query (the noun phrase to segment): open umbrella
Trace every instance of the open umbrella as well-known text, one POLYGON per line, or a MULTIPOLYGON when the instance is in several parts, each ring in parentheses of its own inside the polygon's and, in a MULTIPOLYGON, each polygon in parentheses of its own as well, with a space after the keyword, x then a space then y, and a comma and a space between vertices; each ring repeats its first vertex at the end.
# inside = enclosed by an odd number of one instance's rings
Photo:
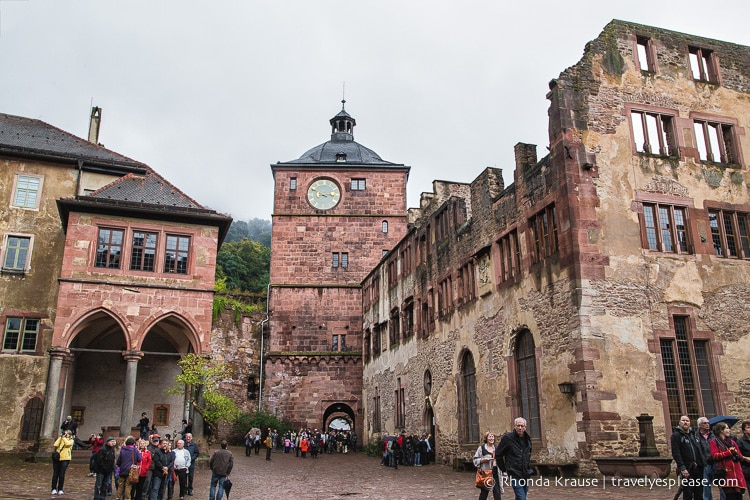
POLYGON ((228 478, 224 481, 223 485, 223 489, 228 499, 232 487, 232 483, 230 479, 228 478))
POLYGON ((712 426, 718 423, 722 422, 726 423, 730 427, 731 427, 738 422, 740 418, 732 416, 726 416, 720 415, 722 416, 716 416, 709 419, 710 426, 712 426))

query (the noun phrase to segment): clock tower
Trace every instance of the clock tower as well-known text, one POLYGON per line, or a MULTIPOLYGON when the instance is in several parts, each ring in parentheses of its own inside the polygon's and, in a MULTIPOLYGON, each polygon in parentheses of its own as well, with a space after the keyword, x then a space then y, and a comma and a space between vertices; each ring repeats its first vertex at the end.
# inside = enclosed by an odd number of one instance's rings
POLYGON ((357 122, 345 109, 343 100, 341 111, 329 121, 332 129, 330 140, 311 149, 295 160, 271 165, 275 187, 272 232, 268 336, 268 350, 266 354, 262 398, 265 409, 296 425, 324 430, 335 417, 344 417, 362 437, 362 294, 361 283, 386 252, 405 236, 407 229, 406 186, 410 167, 386 161, 373 151, 354 141, 353 130, 357 122))

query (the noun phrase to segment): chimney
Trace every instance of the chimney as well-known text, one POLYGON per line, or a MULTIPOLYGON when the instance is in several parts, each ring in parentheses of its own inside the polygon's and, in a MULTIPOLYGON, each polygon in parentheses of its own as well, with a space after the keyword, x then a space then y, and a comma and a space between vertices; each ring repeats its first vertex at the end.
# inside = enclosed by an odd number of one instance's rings
POLYGON ((517 143, 514 147, 515 160, 516 166, 516 171, 519 175, 523 175, 529 168, 535 166, 537 162, 537 158, 536 145, 531 144, 517 143))
POLYGON ((102 111, 100 107, 92 107, 91 112, 89 129, 88 140, 90 142, 99 145, 99 133, 101 121, 101 111, 102 111))

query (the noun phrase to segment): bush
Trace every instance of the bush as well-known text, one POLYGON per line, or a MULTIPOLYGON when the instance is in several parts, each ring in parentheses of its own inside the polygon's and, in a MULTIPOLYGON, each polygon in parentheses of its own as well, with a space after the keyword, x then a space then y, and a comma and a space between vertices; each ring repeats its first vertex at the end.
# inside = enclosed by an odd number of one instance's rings
POLYGON ((382 458, 383 452, 383 441, 377 438, 373 438, 364 446, 364 451, 366 455, 375 458, 382 458))
POLYGON ((231 436, 226 437, 231 444, 244 446, 244 437, 248 430, 254 427, 259 428, 264 438, 268 428, 276 429, 280 436, 281 436, 293 427, 287 422, 281 420, 272 414, 261 411, 249 413, 241 413, 232 426, 231 436))

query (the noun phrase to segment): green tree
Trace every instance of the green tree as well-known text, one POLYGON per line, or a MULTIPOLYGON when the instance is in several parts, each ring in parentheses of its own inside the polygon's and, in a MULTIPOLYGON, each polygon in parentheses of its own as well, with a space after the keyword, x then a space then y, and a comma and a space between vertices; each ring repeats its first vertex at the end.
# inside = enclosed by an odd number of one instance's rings
POLYGON ((230 242, 239 241, 245 238, 258 242, 269 248, 271 244, 271 221, 255 218, 247 221, 236 220, 232 222, 231 226, 225 239, 226 242, 230 242))
POLYGON ((241 411, 232 400, 223 394, 220 389, 220 381, 232 377, 230 366, 226 363, 216 361, 190 352, 178 361, 181 371, 175 378, 176 386, 167 390, 169 394, 180 395, 185 393, 186 386, 189 401, 192 406, 214 429, 218 429, 217 423, 233 423, 240 415, 241 411))
POLYGON ((226 289, 230 291, 235 290, 246 292, 261 292, 266 288, 270 275, 270 249, 258 242, 246 238, 235 242, 224 242, 217 256, 217 269, 216 276, 220 279, 226 279, 226 289))

